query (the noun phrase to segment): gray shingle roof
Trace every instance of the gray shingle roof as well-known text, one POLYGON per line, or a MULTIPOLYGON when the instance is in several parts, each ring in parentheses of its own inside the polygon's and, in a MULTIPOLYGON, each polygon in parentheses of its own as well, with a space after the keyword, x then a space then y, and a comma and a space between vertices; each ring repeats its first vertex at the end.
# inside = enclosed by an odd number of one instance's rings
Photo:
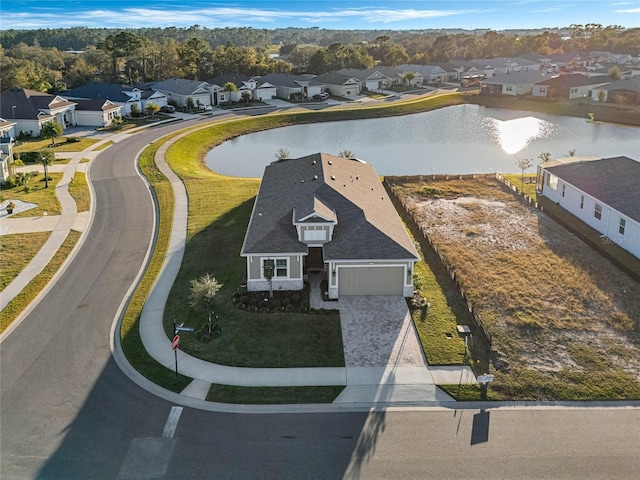
POLYGON ((522 85, 538 83, 538 82, 547 78, 543 74, 538 71, 522 71, 518 72, 514 72, 499 75, 482 80, 482 84, 496 84, 507 85, 522 84, 522 85))
POLYGON ((310 203, 325 213, 334 212, 337 220, 332 240, 324 245, 324 260, 417 259, 418 254, 373 167, 357 160, 347 159, 322 153, 318 153, 297 159, 283 160, 270 164, 266 168, 245 238, 241 254, 307 253, 307 246, 298 240, 296 228, 293 224, 293 211, 308 212, 310 203))
POLYGON ((46 119, 48 115, 40 114, 41 110, 48 110, 59 107, 74 105, 74 102, 70 102, 65 99, 55 101, 61 97, 44 93, 21 88, 3 91, 0 95, 0 117, 12 120, 15 112, 15 119, 46 119))
POLYGON ((604 84, 611 81, 606 77, 588 77, 579 73, 577 74, 572 74, 560 75, 537 83, 537 85, 559 86, 564 87, 575 87, 593 85, 604 84))
POLYGON ((76 88, 65 91, 63 95, 70 98, 98 99, 109 100, 121 103, 125 103, 132 100, 131 96, 124 93, 126 91, 134 91, 134 87, 121 84, 96 82, 94 83, 89 83, 76 88))
POLYGON ((167 91, 179 95, 187 96, 193 94, 200 89, 205 89, 209 85, 207 82, 177 78, 171 78, 154 84, 151 88, 157 91, 167 91))
POLYGON ((315 77, 303 76, 298 76, 281 73, 270 73, 270 74, 260 77, 259 82, 260 84, 266 82, 272 85, 276 86, 292 88, 301 88, 301 85, 320 85, 315 79, 315 77))
POLYGON ((549 167, 546 170, 566 182, 634 220, 640 222, 640 162, 624 156, 586 161, 580 161, 549 167))

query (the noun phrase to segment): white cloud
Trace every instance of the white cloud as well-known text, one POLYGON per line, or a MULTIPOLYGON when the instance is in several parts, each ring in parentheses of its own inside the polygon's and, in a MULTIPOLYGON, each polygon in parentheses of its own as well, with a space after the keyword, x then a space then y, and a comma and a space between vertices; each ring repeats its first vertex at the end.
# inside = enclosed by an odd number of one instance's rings
POLYGON ((306 11, 232 7, 222 7, 191 9, 136 8, 132 7, 119 10, 100 9, 75 12, 46 13, 42 12, 21 13, 3 12, 3 22, 5 26, 14 25, 25 28, 68 27, 72 26, 107 27, 183 26, 200 25, 214 27, 236 25, 259 26, 259 24, 270 24, 280 21, 299 21, 319 24, 341 20, 357 19, 366 23, 390 23, 446 17, 468 14, 482 13, 478 10, 424 10, 408 9, 398 10, 390 8, 358 8, 330 9, 323 11, 306 11))

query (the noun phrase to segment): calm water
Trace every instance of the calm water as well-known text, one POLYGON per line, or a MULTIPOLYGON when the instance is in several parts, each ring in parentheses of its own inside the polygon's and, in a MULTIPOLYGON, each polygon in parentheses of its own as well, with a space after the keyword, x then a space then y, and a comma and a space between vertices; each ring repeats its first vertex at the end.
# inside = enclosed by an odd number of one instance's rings
POLYGON ((274 154, 281 147, 288 149, 292 158, 320 152, 337 155, 343 148, 354 152, 356 157, 373 165, 380 175, 401 175, 443 173, 465 173, 518 172, 515 161, 528 157, 537 165, 540 152, 550 152, 552 157, 567 156, 570 150, 575 150, 577 156, 613 157, 623 155, 640 161, 640 128, 605 124, 591 124, 579 118, 483 107, 475 105, 460 105, 408 116, 292 126, 242 136, 226 142, 212 150, 206 158, 207 166, 217 172, 231 176, 261 177, 265 166, 274 160, 274 154))

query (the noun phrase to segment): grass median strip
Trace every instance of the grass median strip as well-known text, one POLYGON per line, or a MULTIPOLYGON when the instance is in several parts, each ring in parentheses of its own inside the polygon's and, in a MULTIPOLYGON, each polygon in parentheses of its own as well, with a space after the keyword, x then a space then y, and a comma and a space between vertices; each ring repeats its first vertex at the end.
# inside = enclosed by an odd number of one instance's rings
POLYGON ((69 192, 76 204, 77 212, 82 212, 89 211, 90 207, 90 195, 88 186, 86 180, 86 175, 82 172, 77 171, 69 185, 69 192))
POLYGON ((236 404, 302 404, 325 403, 332 403, 342 391, 346 387, 342 386, 298 387, 242 387, 214 384, 212 384, 205 400, 212 402, 236 404))
POLYGON ((0 332, 3 332, 36 297, 42 291, 62 265, 73 249, 80 236, 80 232, 72 230, 56 253, 47 265, 0 313, 0 332))
POLYGON ((2 254, 2 259, 0 271, 0 292, 4 290, 20 273, 28 264, 38 252, 45 243, 51 234, 51 232, 35 232, 37 233, 6 235, 0 236, 0 242, 2 254))

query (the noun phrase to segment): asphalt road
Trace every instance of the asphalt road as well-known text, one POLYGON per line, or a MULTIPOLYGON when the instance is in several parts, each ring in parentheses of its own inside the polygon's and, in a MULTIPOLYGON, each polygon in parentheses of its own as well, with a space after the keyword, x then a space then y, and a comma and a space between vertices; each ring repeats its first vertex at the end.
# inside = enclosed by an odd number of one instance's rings
POLYGON ((96 192, 96 215, 89 237, 68 269, 42 301, 0 346, 1 478, 102 479, 322 479, 503 478, 507 479, 568 478, 636 478, 640 467, 640 409, 555 409, 433 410, 410 412, 267 415, 226 414, 179 408, 144 391, 123 374, 112 359, 109 347, 109 333, 116 311, 143 262, 152 234, 153 204, 144 183, 135 172, 134 155, 163 132, 184 124, 144 132, 105 150, 91 165, 91 178, 96 192))

